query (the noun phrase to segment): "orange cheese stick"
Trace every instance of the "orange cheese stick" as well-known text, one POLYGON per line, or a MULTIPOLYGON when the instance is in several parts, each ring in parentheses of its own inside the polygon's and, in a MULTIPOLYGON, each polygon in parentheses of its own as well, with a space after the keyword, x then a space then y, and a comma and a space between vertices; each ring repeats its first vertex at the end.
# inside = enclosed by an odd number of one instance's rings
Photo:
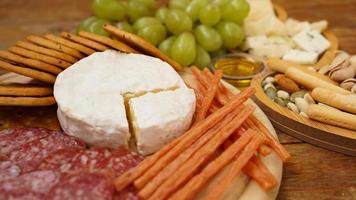
MULTIPOLYGON (((189 180, 193 176, 197 169, 199 169, 209 156, 211 156, 220 146, 243 122, 254 110, 254 107, 249 105, 244 108, 236 117, 217 134, 211 139, 201 148, 188 160, 171 176, 157 189, 149 199, 155 200, 156 199, 163 199, 169 197, 173 193, 185 182, 189 180)), ((209 115, 211 116, 215 114, 209 115)))
POLYGON ((205 198, 207 200, 217 199, 221 199, 222 196, 228 187, 232 182, 237 175, 241 170, 255 154, 258 147, 264 142, 265 138, 262 134, 257 134, 246 146, 243 150, 232 163, 232 165, 227 174, 223 177, 218 186, 209 191, 205 198))
POLYGON ((231 162, 236 155, 250 142, 254 135, 259 134, 255 131, 251 129, 247 131, 227 149, 217 158, 208 164, 200 173, 196 175, 186 184, 180 190, 170 197, 170 200, 193 199, 196 195, 209 181, 212 178, 222 169, 231 162))
POLYGON ((201 137, 196 142, 183 152, 174 160, 170 163, 156 175, 153 179, 146 183, 142 183, 143 179, 137 179, 134 183, 138 186, 145 185, 142 189, 138 187, 140 189, 139 196, 143 198, 148 198, 161 184, 161 183, 167 179, 178 170, 180 166, 184 164, 189 158, 205 144, 224 127, 239 113, 241 112, 241 109, 236 109, 225 117, 222 122, 218 123, 216 126, 211 129, 201 137))

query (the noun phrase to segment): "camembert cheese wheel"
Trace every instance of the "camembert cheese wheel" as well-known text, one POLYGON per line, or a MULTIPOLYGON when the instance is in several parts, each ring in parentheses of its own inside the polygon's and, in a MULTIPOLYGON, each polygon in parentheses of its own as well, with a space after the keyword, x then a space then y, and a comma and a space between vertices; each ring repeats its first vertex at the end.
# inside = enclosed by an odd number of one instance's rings
POLYGON ((77 137, 94 146, 115 148, 119 146, 134 147, 140 154, 145 155, 151 154, 158 150, 164 145, 185 132, 190 126, 195 108, 195 96, 194 91, 188 88, 175 70, 168 64, 156 58, 139 54, 125 54, 110 50, 103 52, 97 52, 81 60, 59 74, 54 85, 54 95, 58 105, 57 115, 62 128, 67 134, 77 137))

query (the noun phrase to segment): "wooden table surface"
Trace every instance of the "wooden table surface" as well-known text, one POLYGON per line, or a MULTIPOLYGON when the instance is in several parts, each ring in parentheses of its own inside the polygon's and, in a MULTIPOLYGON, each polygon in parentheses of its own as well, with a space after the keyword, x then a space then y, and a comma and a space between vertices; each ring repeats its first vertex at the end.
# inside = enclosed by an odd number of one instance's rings
MULTIPOLYGON (((356 157, 347 156, 310 145, 306 143, 282 133, 279 133, 280 140, 291 154, 292 158, 284 165, 283 180, 278 199, 356 199, 356 157)), ((79 21, 91 14, 90 7, 90 0, 0 0, 0 49, 4 49, 14 44, 17 40, 21 39, 30 34, 40 34, 50 32, 56 32, 64 30, 69 31, 74 30, 79 21)), ((314 21, 324 19, 328 20, 331 29, 335 32, 339 39, 340 43, 340 48, 352 54, 356 54, 356 0, 300 0, 296 1, 280 0, 274 0, 286 8, 290 16, 302 20, 314 21)), ((1 109, 1 112, 10 112, 10 109, 1 109)), ((8 113, 0 113, 3 116, 8 113)), ((51 112, 55 110, 50 108, 51 112)))

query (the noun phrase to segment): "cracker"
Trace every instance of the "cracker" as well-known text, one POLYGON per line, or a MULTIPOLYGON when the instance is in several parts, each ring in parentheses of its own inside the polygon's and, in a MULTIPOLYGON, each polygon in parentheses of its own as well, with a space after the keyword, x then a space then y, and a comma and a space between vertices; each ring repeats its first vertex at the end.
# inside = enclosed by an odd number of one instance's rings
POLYGON ((111 25, 105 23, 104 28, 105 30, 110 33, 117 37, 119 40, 124 42, 130 45, 131 46, 135 47, 151 56, 157 57, 171 65, 174 69, 178 71, 182 69, 182 66, 178 63, 164 54, 157 48, 149 42, 140 37, 128 32, 119 29, 111 25))
POLYGON ((74 49, 78 51, 87 55, 90 55, 96 51, 92 49, 85 46, 71 41, 67 39, 62 38, 62 37, 51 34, 46 34, 45 37, 50 40, 56 42, 74 49))
POLYGON ((106 45, 118 50, 122 52, 129 53, 136 53, 138 52, 129 46, 119 41, 115 40, 112 39, 108 37, 102 36, 92 33, 84 31, 80 31, 78 34, 81 36, 94 41, 105 44, 106 45))
POLYGON ((5 59, 10 61, 28 66, 28 67, 36 69, 54 74, 58 74, 63 71, 62 70, 62 69, 44 62, 27 58, 17 55, 7 51, 0 51, 0 58, 5 59))
POLYGON ((10 84, 6 85, 0 85, 0 96, 20 96, 29 97, 46 96, 53 95, 53 90, 51 87, 41 86, 32 85, 26 84, 10 84))
POLYGON ((62 32, 61 35, 61 36, 70 40, 78 43, 89 47, 96 50, 100 51, 104 51, 110 49, 112 49, 108 47, 99 43, 92 41, 80 36, 78 36, 74 34, 66 32, 62 32))
POLYGON ((36 44, 46 47, 56 50, 57 50, 70 55, 76 58, 80 59, 84 57, 80 52, 74 49, 67 47, 63 45, 49 40, 38 36, 31 35, 26 38, 26 39, 36 44))
POLYGON ((39 53, 34 52, 23 48, 14 46, 15 47, 11 47, 7 50, 9 51, 16 54, 29 58, 42 61, 59 67, 63 69, 65 69, 72 65, 71 64, 71 63, 49 56, 44 55, 39 53))
POLYGON ((48 96, 50 97, 0 97, 0 105, 5 106, 47 106, 52 105, 56 103, 55 98, 52 96, 48 96))
POLYGON ((53 84, 55 82, 56 76, 53 75, 48 73, 28 68, 26 68, 14 65, 0 60, 0 69, 1 69, 19 74, 36 79, 44 82, 53 84))
POLYGON ((60 59, 73 64, 74 63, 78 61, 78 59, 71 56, 62 52, 51 49, 45 48, 34 44, 29 42, 23 41, 18 41, 17 43, 16 41, 16 46, 18 46, 35 52, 39 53, 56 58, 60 59))

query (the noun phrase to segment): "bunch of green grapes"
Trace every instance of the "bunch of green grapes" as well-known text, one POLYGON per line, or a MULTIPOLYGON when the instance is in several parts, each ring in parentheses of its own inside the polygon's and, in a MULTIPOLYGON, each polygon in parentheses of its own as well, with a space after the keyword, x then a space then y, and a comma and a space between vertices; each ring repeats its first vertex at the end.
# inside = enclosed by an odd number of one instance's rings
POLYGON ((249 11, 249 6, 246 0, 170 0, 167 6, 158 6, 155 0, 93 0, 92 5, 95 16, 90 17, 81 22, 77 30, 84 30, 103 35, 108 35, 103 28, 103 24, 108 23, 116 24, 119 28, 129 32, 134 33, 144 38, 160 49, 164 53, 184 66, 195 65, 202 67, 208 66, 213 57, 226 53, 228 49, 236 48, 240 46, 244 39, 244 35, 241 26, 249 11))

